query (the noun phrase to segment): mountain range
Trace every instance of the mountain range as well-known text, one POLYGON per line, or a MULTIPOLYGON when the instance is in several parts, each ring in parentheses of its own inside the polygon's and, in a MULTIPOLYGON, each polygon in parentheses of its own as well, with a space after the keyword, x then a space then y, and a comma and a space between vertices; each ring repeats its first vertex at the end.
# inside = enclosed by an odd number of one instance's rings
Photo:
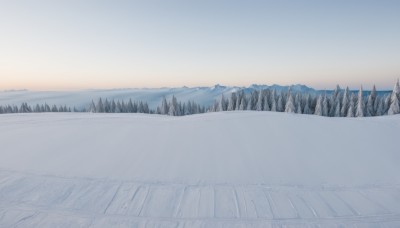
MULTIPOLYGON (((9 90, 0 92, 0 105, 12 104, 17 105, 26 102, 31 105, 47 103, 47 104, 66 105, 72 107, 80 108, 87 107, 92 100, 96 100, 100 98, 112 100, 138 100, 147 102, 152 109, 160 104, 161 100, 164 96, 168 99, 174 96, 179 100, 184 102, 189 101, 193 101, 206 106, 210 105, 223 94, 228 97, 230 93, 242 90, 247 94, 255 90, 268 89, 274 89, 278 92, 286 92, 290 87, 292 92, 296 92, 315 94, 323 92, 329 93, 333 90, 319 90, 300 84, 288 86, 275 85, 261 85, 253 84, 248 87, 228 86, 218 84, 210 87, 185 87, 187 86, 172 88, 165 87, 161 88, 132 88, 110 89, 93 89, 69 91, 42 91, 20 90, 9 90)), ((380 92, 386 93, 385 90, 380 92)))

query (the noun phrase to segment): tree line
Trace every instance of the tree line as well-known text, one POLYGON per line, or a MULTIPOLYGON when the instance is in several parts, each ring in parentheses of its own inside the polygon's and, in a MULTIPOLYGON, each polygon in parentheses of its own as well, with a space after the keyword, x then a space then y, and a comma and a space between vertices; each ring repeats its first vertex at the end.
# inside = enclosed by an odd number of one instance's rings
POLYGON ((290 88, 287 92, 278 93, 274 90, 267 89, 258 91, 252 91, 249 95, 241 91, 233 93, 226 99, 223 94, 220 99, 215 101, 213 105, 209 108, 210 112, 243 110, 270 111, 303 114, 311 114, 329 117, 363 117, 389 115, 400 114, 400 86, 398 80, 394 87, 392 93, 385 95, 378 95, 375 85, 372 89, 368 96, 364 96, 362 85, 357 94, 350 91, 348 87, 343 90, 338 86, 329 96, 327 93, 314 95, 307 93, 293 93, 290 88))
POLYGON ((85 108, 78 109, 74 107, 61 106, 45 104, 36 104, 35 106, 31 106, 24 102, 19 106, 15 105, 10 105, 0 106, 0 114, 15 113, 32 113, 55 112, 80 112, 103 113, 138 113, 155 114, 177 116, 205 113, 208 109, 204 106, 202 106, 193 101, 183 102, 179 102, 174 95, 169 102, 164 96, 160 105, 154 109, 149 108, 148 103, 143 101, 133 101, 130 99, 126 102, 123 100, 111 100, 99 98, 96 103, 92 100, 89 106, 85 108))
POLYGON ((0 114, 9 113, 29 113, 52 112, 81 112, 104 113, 141 113, 180 116, 211 112, 247 110, 281 112, 316 115, 330 117, 364 117, 400 114, 400 84, 398 80, 390 94, 382 95, 378 95, 375 85, 367 96, 364 95, 362 86, 356 95, 347 88, 342 90, 339 86, 330 94, 293 93, 290 88, 287 92, 279 92, 275 90, 266 89, 262 90, 255 90, 247 94, 243 90, 231 93, 226 99, 222 93, 221 97, 208 107, 200 105, 193 101, 181 102, 174 96, 168 101, 164 96, 162 99, 161 104, 154 109, 149 108, 148 102, 128 100, 130 101, 118 100, 98 99, 97 102, 92 101, 88 107, 80 109, 62 106, 44 104, 31 106, 24 102, 20 106, 12 105, 0 106, 0 114))

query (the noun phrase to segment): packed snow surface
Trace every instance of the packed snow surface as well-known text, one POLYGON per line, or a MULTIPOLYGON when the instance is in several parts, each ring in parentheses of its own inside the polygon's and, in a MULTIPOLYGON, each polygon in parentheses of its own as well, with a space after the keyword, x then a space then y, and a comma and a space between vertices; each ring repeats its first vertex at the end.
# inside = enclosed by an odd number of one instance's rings
POLYGON ((400 221, 400 115, 371 118, 327 118, 314 116, 264 112, 222 112, 181 117, 131 114, 96 114, 84 113, 52 114, 26 114, 0 115, 0 227, 271 227, 276 226, 309 227, 349 227, 369 225, 376 227, 400 227, 400 221))

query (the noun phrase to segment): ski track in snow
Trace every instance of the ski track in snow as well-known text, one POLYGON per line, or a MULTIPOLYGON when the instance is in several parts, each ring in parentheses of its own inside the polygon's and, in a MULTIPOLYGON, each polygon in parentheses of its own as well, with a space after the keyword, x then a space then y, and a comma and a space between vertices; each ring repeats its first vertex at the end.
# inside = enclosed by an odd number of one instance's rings
POLYGON ((261 227, 277 225, 298 226, 306 227, 311 224, 315 225, 335 227, 346 226, 356 226, 368 224, 379 227, 395 226, 400 225, 400 195, 399 186, 373 187, 364 187, 361 193, 359 188, 343 188, 326 189, 306 187, 271 186, 257 185, 226 185, 222 184, 206 185, 162 184, 124 181, 100 180, 81 178, 70 178, 32 174, 1 170, 0 175, 0 227, 126 227, 158 227, 219 227, 219 225, 241 227, 261 227), (201 214, 199 206, 211 203, 215 206, 215 213, 201 214), (197 197, 203 193, 207 194, 210 190, 215 192, 215 197, 197 197), (301 212, 309 207, 315 214, 301 212))
POLYGON ((112 115, 67 114, 57 115, 0 115, 0 227, 208 227, 400 227, 400 184, 395 168, 387 164, 400 162, 396 149, 398 145, 392 133, 399 131, 399 117, 352 119, 343 121, 350 125, 353 142, 342 133, 344 126, 342 120, 315 117, 265 113, 243 112, 244 113, 208 114, 182 118, 112 115), (322 160, 328 169, 297 154, 303 152, 308 158, 321 145, 327 142, 325 136, 337 137, 343 143, 326 148, 325 154, 333 164, 322 160), (301 135, 291 140, 296 144, 310 137, 322 136, 317 143, 311 144, 307 141, 298 149, 291 144, 278 147, 272 143, 282 143, 281 137, 288 134, 285 129, 290 129, 291 136, 297 135, 297 126, 308 126, 309 135, 301 135), (272 165, 275 161, 281 165, 297 165, 291 156, 295 157, 301 165, 310 165, 311 170, 319 169, 321 173, 305 178, 300 174, 310 174, 307 170, 298 171, 299 165, 293 170, 301 172, 293 178, 294 171, 288 167, 288 174, 272 165), (352 173, 340 179, 342 172, 329 169, 341 163, 342 158, 355 159, 364 152, 366 159, 359 158, 355 161, 345 161, 341 168, 352 173), (147 149, 143 144, 138 145, 139 151, 133 146, 152 134, 156 143, 147 149), (64 148, 61 137, 68 137, 69 142, 79 145, 64 148), (105 130, 113 132, 101 139, 94 132, 105 130), (171 135, 180 136, 190 134, 178 145, 171 135), (355 144, 350 150, 334 153, 336 149, 355 144), (261 136, 259 130, 268 127, 275 129, 273 134, 264 131, 261 136), (197 147, 193 153, 202 153, 208 160, 198 154, 191 154, 191 143, 197 147), (363 171, 375 174, 369 179, 364 177, 363 171), (364 139, 366 144, 361 146, 362 151, 357 151, 357 147, 364 139), (328 133, 315 131, 320 128, 329 129, 328 133), (91 162, 100 162, 101 166, 90 166, 91 162), (267 141, 270 147, 259 149, 267 141), (80 131, 70 131, 79 128, 80 124, 84 129, 80 131), (187 128, 200 130, 188 133, 187 128), (383 133, 383 139, 373 138, 383 133), (266 168, 261 160, 272 166, 266 168), (126 135, 132 136, 133 140, 129 141, 126 135), (353 134, 365 131, 361 136, 353 134), (370 163, 371 160, 385 166, 370 163), (98 141, 101 145, 89 144, 98 141), (311 151, 302 151, 308 146, 311 151), (109 140, 113 135, 117 141, 109 140), (257 128, 251 120, 257 121, 257 128), (20 141, 14 138, 22 135, 20 141), (267 162, 264 155, 272 161, 267 162), (248 134, 255 137, 243 137, 248 134), (279 122, 284 117, 286 122, 279 122), (348 152, 348 157, 341 157, 348 152), (155 164, 142 165, 146 162, 155 164), (377 147, 382 150, 374 152, 377 147), (133 133, 140 130, 141 134, 133 133), (129 170, 121 176, 124 170, 129 170), (309 125, 313 121, 318 123, 309 125))

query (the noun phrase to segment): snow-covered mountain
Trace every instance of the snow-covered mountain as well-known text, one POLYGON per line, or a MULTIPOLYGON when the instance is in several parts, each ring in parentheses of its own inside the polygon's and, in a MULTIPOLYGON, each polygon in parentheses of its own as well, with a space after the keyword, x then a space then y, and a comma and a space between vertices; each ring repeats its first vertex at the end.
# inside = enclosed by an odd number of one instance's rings
MULTIPOLYGON (((246 92, 250 92, 254 90, 267 89, 265 88, 275 89, 278 91, 287 91, 290 86, 284 86, 274 85, 270 86, 264 85, 252 85, 249 87, 233 87, 218 85, 210 87, 190 87, 168 88, 156 88, 152 89, 148 88, 130 89, 86 90, 74 91, 32 91, 26 90, 6 91, 0 92, 0 105, 12 104, 19 105, 23 102, 26 102, 31 105, 47 103, 49 104, 64 105, 80 108, 88 106, 92 99, 95 100, 101 97, 104 98, 119 100, 125 100, 129 99, 145 101, 149 103, 150 109, 160 105, 162 97, 164 96, 168 99, 174 95, 181 101, 194 101, 199 104, 207 106, 212 104, 215 100, 223 94, 228 95, 233 92, 240 90, 244 90, 246 92)), ((303 85, 293 85, 292 90, 296 92, 315 92, 315 90, 303 85)))
POLYGON ((180 227, 185 228, 218 227, 400 227, 400 162, 398 138, 400 115, 370 118, 327 118, 316 116, 268 112, 242 112, 238 111, 194 115, 177 118, 169 116, 133 114, 53 113, 0 115, 0 227, 100 227, 180 227))

